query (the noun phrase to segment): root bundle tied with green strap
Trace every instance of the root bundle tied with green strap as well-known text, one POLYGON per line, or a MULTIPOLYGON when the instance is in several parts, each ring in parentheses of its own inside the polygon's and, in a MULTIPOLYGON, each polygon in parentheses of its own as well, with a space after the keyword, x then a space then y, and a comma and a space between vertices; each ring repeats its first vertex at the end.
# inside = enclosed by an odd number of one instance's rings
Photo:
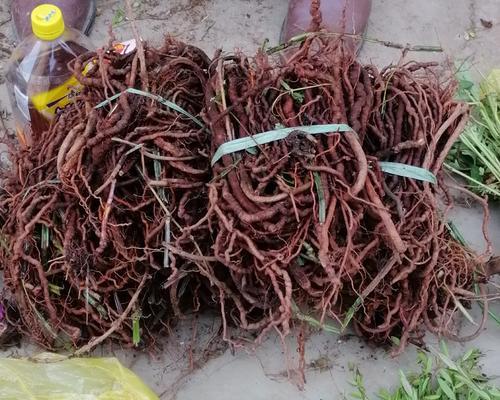
POLYGON ((447 213, 451 205, 451 198, 442 179, 443 161, 468 120, 468 105, 452 100, 457 86, 451 81, 439 81, 434 64, 414 63, 387 67, 381 71, 372 66, 362 66, 344 47, 342 41, 321 34, 310 36, 287 60, 275 63, 262 52, 251 58, 238 54, 230 57, 218 56, 212 63, 206 95, 206 120, 212 129, 213 179, 209 186, 209 216, 215 233, 214 252, 217 262, 211 264, 210 276, 215 276, 213 290, 220 300, 221 312, 235 324, 258 334, 257 342, 269 331, 277 330, 283 335, 288 334, 297 308, 314 316, 321 326, 327 319, 337 321, 340 330, 351 322, 356 332, 378 343, 388 342, 392 336, 400 338, 400 351, 409 341, 420 342, 426 330, 457 340, 453 316, 474 298, 474 275, 480 264, 478 258, 454 240, 447 229, 447 213), (434 184, 397 172, 402 164, 426 170, 437 179, 434 184), (349 125, 350 129, 313 135, 303 126, 321 127, 325 124, 349 125), (253 146, 247 137, 266 131, 271 138, 285 127, 292 131, 283 139, 266 141, 259 135, 253 146), (243 142, 249 143, 247 149, 228 154, 219 150, 243 142), (393 163, 392 175, 382 172, 381 164, 393 163), (437 201, 443 195, 446 205, 441 209, 437 201))

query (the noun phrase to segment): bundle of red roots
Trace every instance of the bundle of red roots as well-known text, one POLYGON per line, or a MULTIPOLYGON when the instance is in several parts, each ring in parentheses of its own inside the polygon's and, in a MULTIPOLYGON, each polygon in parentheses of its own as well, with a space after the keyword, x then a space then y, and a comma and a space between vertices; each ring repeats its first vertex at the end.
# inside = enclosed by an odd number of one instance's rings
POLYGON ((468 120, 468 106, 455 100, 456 83, 440 74, 435 65, 412 62, 380 69, 360 63, 340 39, 321 33, 308 35, 298 48, 278 60, 261 51, 253 58, 217 53, 212 61, 199 49, 168 38, 160 49, 141 44, 132 54, 120 55, 112 47, 80 57, 72 66, 83 88, 73 102, 41 137, 34 138, 32 149, 11 146, 9 166, 3 170, 0 200, 2 231, 1 263, 5 275, 7 319, 11 325, 47 348, 71 347, 86 351, 108 339, 130 346, 148 345, 176 319, 211 306, 220 311, 224 339, 236 345, 252 336, 259 343, 272 330, 286 336, 299 315, 308 314, 320 326, 329 321, 382 345, 397 336, 402 351, 409 342, 420 343, 426 331, 457 340, 457 318, 473 300, 481 298, 482 260, 451 237, 447 216, 453 199, 444 181, 443 162, 468 120))
MULTIPOLYGON (((75 103, 64 110, 49 130, 34 139, 33 148, 10 151, 12 165, 4 171, 2 200, 3 220, 2 233, 9 243, 2 251, 5 284, 11 295, 10 303, 15 306, 17 319, 9 321, 20 330, 46 347, 94 345, 110 337, 130 346, 152 339, 152 331, 161 329, 183 297, 179 291, 174 303, 165 295, 163 286, 178 268, 193 269, 191 261, 182 257, 183 253, 208 252, 210 240, 207 226, 189 227, 195 225, 206 213, 207 194, 206 183, 209 178, 209 133, 195 117, 202 110, 209 60, 201 50, 168 39, 162 48, 155 49, 147 47, 139 52, 123 56, 110 49, 88 54, 76 60, 72 68, 84 87, 75 103), (146 96, 151 93, 169 99, 193 118, 188 118, 146 96), (139 326, 140 339, 133 339, 134 324, 139 326), (130 88, 139 89, 142 96, 126 92, 130 88), (84 77, 81 72, 83 65, 91 65, 84 77), (101 103, 115 94, 120 96, 113 101, 101 103)), ((185 291, 188 304, 197 283, 191 281, 185 291)))

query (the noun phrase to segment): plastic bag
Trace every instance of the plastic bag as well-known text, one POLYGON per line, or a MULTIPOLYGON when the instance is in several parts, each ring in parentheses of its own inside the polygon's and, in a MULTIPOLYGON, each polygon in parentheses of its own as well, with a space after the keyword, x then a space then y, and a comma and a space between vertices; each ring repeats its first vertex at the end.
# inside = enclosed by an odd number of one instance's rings
POLYGON ((159 399, 136 375, 126 368, 115 358, 79 358, 67 359, 53 354, 43 354, 34 361, 15 359, 0 359, 0 400, 17 400, 21 399, 40 400, 154 400, 159 399))

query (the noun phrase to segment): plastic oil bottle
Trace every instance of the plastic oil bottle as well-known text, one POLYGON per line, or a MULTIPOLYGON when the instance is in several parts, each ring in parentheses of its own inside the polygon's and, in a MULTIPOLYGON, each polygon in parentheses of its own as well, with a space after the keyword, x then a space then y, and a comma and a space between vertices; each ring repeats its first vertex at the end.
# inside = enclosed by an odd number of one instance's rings
POLYGON ((79 89, 79 83, 68 67, 68 63, 80 55, 89 51, 92 47, 88 39, 78 31, 65 26, 64 19, 61 11, 58 7, 48 4, 44 4, 35 8, 31 14, 31 19, 33 34, 20 43, 11 57, 7 73, 7 82, 17 136, 21 146, 28 148, 43 132, 49 128, 52 120, 56 117, 57 113, 70 103, 72 97, 79 89))

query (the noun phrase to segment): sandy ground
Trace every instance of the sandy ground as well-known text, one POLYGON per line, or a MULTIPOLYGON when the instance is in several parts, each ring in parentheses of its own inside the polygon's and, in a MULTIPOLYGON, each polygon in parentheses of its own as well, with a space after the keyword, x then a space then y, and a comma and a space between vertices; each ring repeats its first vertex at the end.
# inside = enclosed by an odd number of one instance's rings
MULTIPOLYGON (((414 369, 415 349, 411 348, 399 359, 391 359, 384 349, 374 349, 353 336, 340 337, 324 333, 311 334, 307 342, 307 385, 301 392, 285 372, 296 367, 295 338, 289 337, 288 353, 284 353, 279 339, 271 336, 260 348, 241 350, 233 354, 216 337, 220 322, 215 316, 205 315, 199 318, 182 321, 162 344, 163 351, 149 355, 107 347, 100 348, 95 355, 115 355, 140 376, 164 399, 191 399, 222 400, 299 399, 322 400, 339 399, 350 392, 350 364, 359 367, 371 392, 397 381, 398 369, 414 369)), ((449 65, 466 59, 476 80, 493 67, 500 67, 498 44, 500 40, 500 0, 374 0, 368 32, 369 37, 403 44, 442 45, 444 53, 410 53, 407 57, 422 60, 437 60, 449 65), (480 19, 493 22, 493 28, 484 27, 480 19)), ((143 0, 133 2, 141 34, 147 41, 158 42, 168 33, 204 48, 210 56, 218 46, 229 52, 237 48, 251 53, 267 39, 273 44, 277 43, 282 21, 286 12, 287 0, 143 0)), ((98 17, 90 38, 96 46, 106 42, 108 26, 114 23, 117 36, 125 40, 130 37, 130 25, 124 18, 122 1, 98 0, 98 17)), ((484 352, 483 364, 486 373, 498 375, 500 327, 491 322, 479 340, 462 345, 450 344, 454 352, 476 346, 484 352)), ((0 0, 0 109, 9 126, 9 107, 3 80, 5 62, 10 53, 13 43, 8 10, 9 0, 0 0)), ((480 252, 484 245, 481 239, 481 211, 472 204, 461 202, 453 212, 453 219, 471 245, 480 252)), ((366 42, 360 55, 363 60, 380 66, 400 60, 400 50, 366 42)), ((495 247, 500 253, 500 207, 494 204, 490 228, 495 247)), ((21 348, 8 350, 3 355, 27 355, 39 350, 26 343, 21 348)), ((428 343, 436 346, 437 338, 430 337, 428 343)), ((479 318, 479 310, 472 310, 475 320, 479 318)), ((497 303, 492 307, 500 311, 497 303)))

